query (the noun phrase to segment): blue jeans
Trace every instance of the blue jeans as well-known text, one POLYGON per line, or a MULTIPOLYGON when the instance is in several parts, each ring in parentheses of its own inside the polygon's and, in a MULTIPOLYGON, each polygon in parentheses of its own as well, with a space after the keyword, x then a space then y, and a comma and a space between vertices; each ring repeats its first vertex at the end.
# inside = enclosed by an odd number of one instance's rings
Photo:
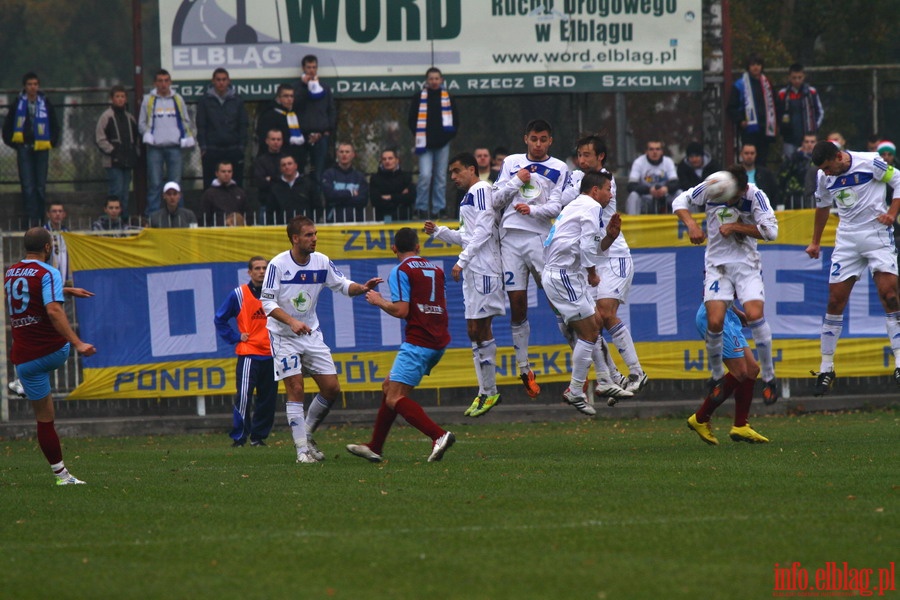
POLYGON ((415 209, 422 212, 429 212, 429 203, 432 215, 445 210, 446 204, 446 182, 449 154, 449 144, 437 149, 427 149, 424 153, 419 155, 419 178, 417 183, 415 209))
POLYGON ((17 150, 17 162, 22 194, 23 207, 26 218, 30 221, 30 225, 39 225, 44 218, 46 197, 46 184, 48 175, 49 159, 49 151, 36 151, 30 146, 21 145, 17 150))
MULTIPOLYGON (((147 167, 148 189, 146 215, 148 216, 162 207, 162 189, 165 182, 174 181, 181 184, 182 172, 182 151, 180 146, 146 146, 147 158, 147 167), (164 162, 166 169, 165 179, 164 181, 163 168, 164 162)), ((179 205, 183 205, 183 198, 179 205)))
POLYGON ((122 209, 122 218, 127 219, 129 212, 128 208, 129 198, 129 193, 133 170, 129 168, 121 168, 111 167, 106 169, 108 180, 108 195, 117 197, 120 200, 122 209))

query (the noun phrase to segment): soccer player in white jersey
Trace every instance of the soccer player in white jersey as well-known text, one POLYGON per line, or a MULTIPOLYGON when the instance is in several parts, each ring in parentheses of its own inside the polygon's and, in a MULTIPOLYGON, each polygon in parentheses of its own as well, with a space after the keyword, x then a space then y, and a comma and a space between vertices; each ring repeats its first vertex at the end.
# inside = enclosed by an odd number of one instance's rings
POLYGON ((708 327, 706 337, 707 351, 712 374, 709 384, 709 395, 712 402, 724 401, 723 331, 726 312, 736 296, 741 303, 754 339, 764 382, 763 397, 765 404, 773 404, 778 398, 773 361, 771 329, 764 316, 764 302, 765 296, 757 240, 774 241, 778 234, 778 222, 765 194, 754 185, 748 183, 746 171, 738 164, 726 170, 737 181, 736 192, 731 198, 712 199, 708 197, 709 184, 718 174, 711 175, 703 183, 680 194, 673 202, 673 211, 687 228, 692 244, 703 244, 707 236, 690 214, 692 206, 706 209, 708 239, 705 258, 704 301, 707 309, 708 327))
POLYGON ((898 297, 898 267, 893 238, 893 225, 900 211, 900 173, 876 153, 864 153, 841 150, 829 141, 822 141, 813 148, 812 161, 819 169, 816 196, 817 207, 812 241, 805 251, 812 258, 819 259, 821 238, 832 204, 836 205, 840 221, 837 230, 829 277, 829 296, 821 336, 821 362, 819 372, 812 372, 816 377, 814 395, 821 396, 828 392, 835 379, 834 356, 843 325, 843 312, 855 283, 867 270, 871 273, 886 314, 886 327, 895 362, 894 380, 900 386, 900 301, 898 297), (889 208, 885 210, 886 185, 893 187, 893 197, 889 208))
POLYGON ((561 211, 561 195, 568 177, 568 169, 565 162, 548 155, 553 140, 551 124, 537 118, 526 125, 524 140, 527 152, 509 155, 504 160, 498 178, 493 187, 493 200, 495 208, 502 211, 500 226, 501 254, 505 285, 510 305, 512 338, 521 379, 529 396, 535 398, 540 392, 528 358, 530 327, 527 317, 527 292, 530 277, 541 287, 541 273, 544 267, 543 246, 551 227, 551 222, 561 211))
POLYGON ((465 415, 475 417, 481 416, 502 401, 496 384, 496 344, 492 330, 492 318, 505 314, 499 239, 499 225, 497 212, 493 209, 491 184, 480 179, 476 159, 472 153, 461 153, 450 159, 449 170, 450 178, 459 189, 466 192, 459 209, 460 225, 457 230, 426 221, 424 227, 425 232, 437 239, 462 246, 463 250, 451 271, 454 281, 463 281, 463 294, 467 331, 473 350, 473 358, 479 391, 465 415))
MULTIPOLYGON (((609 364, 612 380, 634 394, 643 389, 648 379, 639 361, 630 332, 626 325, 617 315, 619 305, 626 303, 634 275, 632 258, 624 234, 620 233, 610 247, 593 259, 601 282, 595 287, 595 299, 602 328, 606 328, 621 356, 629 368, 629 374, 623 381, 614 364, 609 364)), ((616 212, 616 187, 614 179, 604 166, 607 154, 606 143, 599 134, 590 134, 578 140, 576 146, 576 162, 579 168, 571 173, 570 180, 563 193, 563 206, 567 205, 577 194, 585 172, 602 171, 610 175, 612 199, 602 210, 603 223, 607 223, 616 212)))
POLYGON ((606 224, 601 224, 602 209, 611 200, 611 178, 607 173, 591 172, 584 175, 581 186, 581 194, 563 209, 552 228, 545 244, 545 264, 542 276, 547 297, 578 337, 572 356, 572 372, 569 386, 564 393, 564 399, 582 413, 593 416, 596 411, 586 400, 583 390, 592 361, 598 378, 595 394, 617 399, 627 398, 633 395, 610 381, 610 374, 597 341, 600 329, 592 287, 598 284, 599 278, 591 261, 596 257, 599 247, 601 251, 608 249, 620 232, 621 218, 615 213, 606 224))
POLYGON ((292 248, 277 255, 268 265, 260 299, 268 318, 267 327, 269 331, 275 366, 275 381, 284 380, 287 395, 286 412, 297 453, 297 463, 313 463, 324 460, 324 455, 316 447, 311 435, 325 417, 340 393, 340 387, 330 349, 325 345, 316 311, 318 297, 325 287, 351 297, 361 295, 375 288, 382 280, 376 277, 363 284, 356 283, 346 278, 324 254, 316 252, 317 230, 313 220, 303 216, 296 216, 287 224, 287 233, 292 248), (320 391, 310 404, 308 419, 304 417, 304 374, 312 376, 320 391))

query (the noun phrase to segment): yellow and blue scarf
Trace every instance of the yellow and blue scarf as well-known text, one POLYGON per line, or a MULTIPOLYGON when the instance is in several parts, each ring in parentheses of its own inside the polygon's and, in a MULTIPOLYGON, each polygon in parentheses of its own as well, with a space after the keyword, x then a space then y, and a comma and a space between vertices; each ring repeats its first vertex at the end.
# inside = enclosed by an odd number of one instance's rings
MULTIPOLYGON (((50 150, 52 146, 51 141, 50 123, 45 96, 39 93, 35 102, 35 112, 32 124, 34 136, 34 150, 39 151, 50 150)), ((17 102, 12 142, 18 144, 25 144, 24 128, 28 115, 28 99, 26 94, 21 93, 17 102)))
MULTIPOLYGON (((427 141, 426 132, 427 118, 428 88, 424 87, 421 92, 416 126, 415 143, 415 153, 420 154, 425 152, 427 148, 427 141)), ((441 88, 441 111, 442 125, 445 131, 453 131, 454 129, 452 110, 449 93, 443 85, 441 88)))

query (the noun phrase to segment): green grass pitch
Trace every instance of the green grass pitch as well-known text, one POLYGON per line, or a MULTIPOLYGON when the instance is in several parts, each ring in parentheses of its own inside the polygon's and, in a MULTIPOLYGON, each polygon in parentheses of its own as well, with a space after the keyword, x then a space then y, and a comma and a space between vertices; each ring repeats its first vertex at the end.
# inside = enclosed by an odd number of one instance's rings
POLYGON ((728 418, 713 419, 721 446, 708 447, 679 419, 635 420, 586 420, 540 424, 474 424, 451 427, 459 440, 440 463, 426 463, 429 441, 409 427, 395 427, 387 443, 384 463, 374 465, 345 453, 344 444, 368 440, 369 429, 341 427, 321 431, 316 438, 328 457, 322 465, 297 465, 287 429, 280 423, 267 448, 230 448, 227 435, 64 439, 66 466, 89 485, 57 487, 34 440, 0 442, 0 599, 79 598, 503 599, 772 598, 775 566, 799 562, 811 575, 828 561, 877 570, 897 560, 900 547, 900 412, 890 411, 756 418, 752 426, 773 440, 769 445, 735 444, 728 439, 728 418))

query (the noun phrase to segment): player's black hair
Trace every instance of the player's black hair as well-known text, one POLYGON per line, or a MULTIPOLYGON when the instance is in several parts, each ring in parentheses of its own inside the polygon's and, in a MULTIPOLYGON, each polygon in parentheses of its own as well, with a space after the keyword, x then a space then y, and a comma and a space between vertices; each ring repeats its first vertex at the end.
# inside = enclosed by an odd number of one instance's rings
POLYGON ((738 164, 725 169, 735 178, 736 185, 739 192, 743 192, 747 188, 748 182, 748 177, 746 169, 742 165, 738 164))
POLYGON ((605 163, 608 158, 606 141, 602 135, 597 133, 591 133, 582 136, 576 143, 576 149, 589 144, 594 150, 597 156, 601 157, 601 165, 605 163))
POLYGON ((525 135, 534 132, 547 132, 551 137, 553 133, 552 127, 548 122, 542 119, 535 119, 528 122, 525 129, 525 135))
POLYGON ((478 166, 475 158, 473 153, 467 152, 461 152, 451 158, 448 164, 452 164, 458 162, 465 168, 471 167, 477 170, 478 166))
POLYGON ((833 142, 827 140, 817 142, 812 151, 811 160, 816 167, 821 166, 824 162, 832 160, 837 157, 840 150, 833 142))
POLYGON ((590 171, 585 174, 581 182, 580 193, 588 193, 593 187, 598 187, 602 188, 606 180, 607 181, 611 181, 611 177, 608 173, 601 171, 590 171))
POLYGON ((414 252, 418 243, 418 236, 415 230, 408 227, 404 227, 397 231, 394 237, 394 245, 399 253, 414 252))

